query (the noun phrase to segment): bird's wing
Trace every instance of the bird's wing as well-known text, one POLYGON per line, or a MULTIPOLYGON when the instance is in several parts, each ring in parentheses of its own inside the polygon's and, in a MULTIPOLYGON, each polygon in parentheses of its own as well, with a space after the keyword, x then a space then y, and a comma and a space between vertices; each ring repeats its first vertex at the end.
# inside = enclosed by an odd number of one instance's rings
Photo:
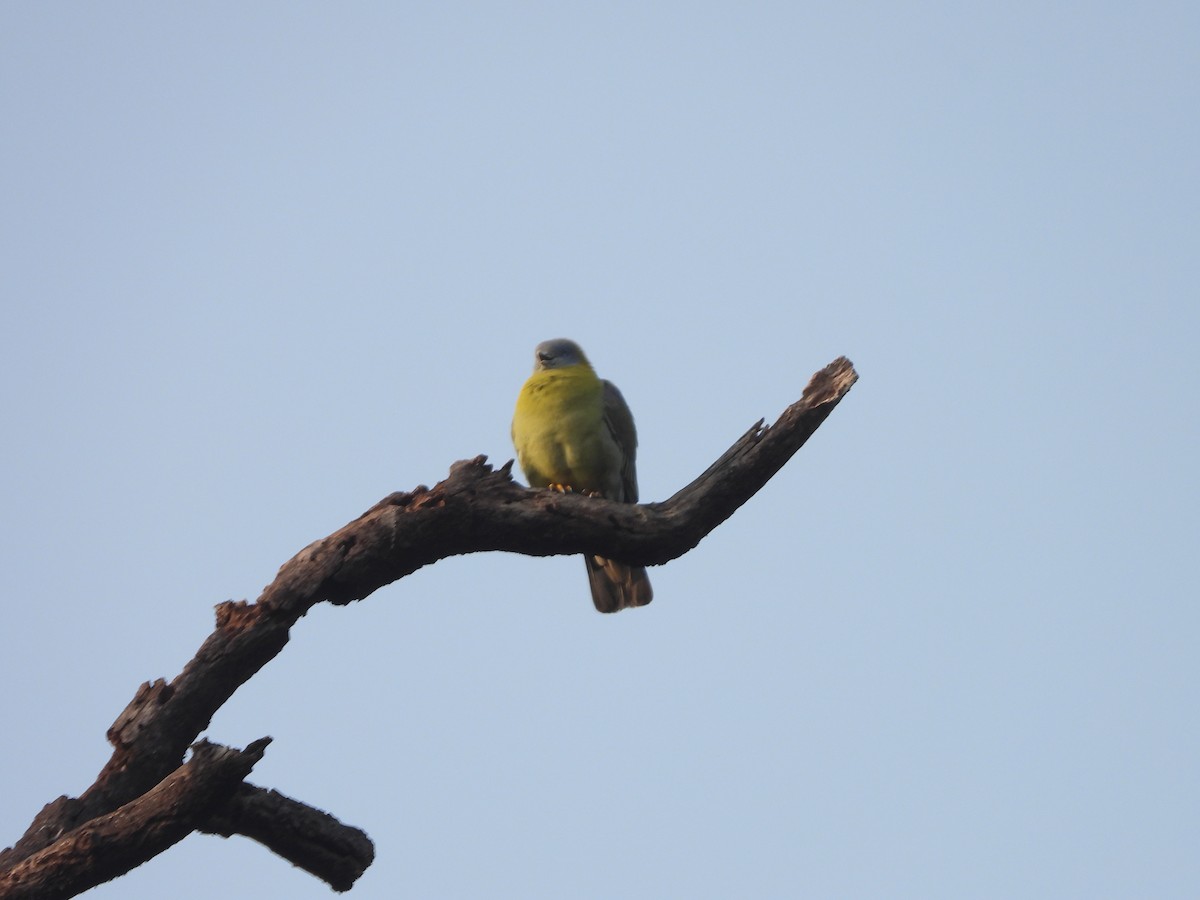
POLYGON ((604 423, 617 446, 621 451, 623 459, 621 478, 624 495, 620 500, 636 503, 638 499, 638 491, 635 461, 637 441, 635 425, 631 412, 619 390, 606 379, 603 383, 604 423))

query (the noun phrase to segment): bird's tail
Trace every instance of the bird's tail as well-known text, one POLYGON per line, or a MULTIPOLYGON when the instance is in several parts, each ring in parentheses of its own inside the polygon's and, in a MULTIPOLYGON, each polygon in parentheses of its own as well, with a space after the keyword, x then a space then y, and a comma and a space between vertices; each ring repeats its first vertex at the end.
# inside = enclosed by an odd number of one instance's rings
POLYGON ((643 606, 651 602, 654 595, 644 566, 634 566, 586 554, 585 559, 593 600, 597 610, 604 613, 612 613, 628 607, 643 606))

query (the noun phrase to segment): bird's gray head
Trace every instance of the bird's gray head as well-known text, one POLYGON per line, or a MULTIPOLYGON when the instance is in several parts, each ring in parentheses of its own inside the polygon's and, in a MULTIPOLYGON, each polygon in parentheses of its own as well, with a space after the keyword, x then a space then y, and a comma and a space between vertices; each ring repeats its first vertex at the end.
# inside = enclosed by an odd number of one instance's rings
POLYGON ((546 341, 539 344, 535 349, 535 361, 534 372, 539 371, 560 368, 579 364, 590 365, 580 346, 569 339, 560 338, 546 341))

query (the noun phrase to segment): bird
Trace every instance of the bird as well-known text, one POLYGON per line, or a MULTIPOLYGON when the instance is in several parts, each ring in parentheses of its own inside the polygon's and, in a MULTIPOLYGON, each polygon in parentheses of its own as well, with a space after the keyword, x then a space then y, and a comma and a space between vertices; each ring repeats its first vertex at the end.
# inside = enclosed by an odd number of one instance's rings
MULTIPOLYGON (((520 390, 510 431, 519 463, 531 487, 573 491, 621 502, 637 503, 638 491, 635 462, 637 441, 633 417, 620 391, 611 382, 599 378, 578 343, 562 338, 541 342, 535 349, 534 371, 520 390)), ((594 605, 602 614, 645 605, 652 601, 652 589, 644 566, 631 565, 589 554, 584 556, 594 605)))

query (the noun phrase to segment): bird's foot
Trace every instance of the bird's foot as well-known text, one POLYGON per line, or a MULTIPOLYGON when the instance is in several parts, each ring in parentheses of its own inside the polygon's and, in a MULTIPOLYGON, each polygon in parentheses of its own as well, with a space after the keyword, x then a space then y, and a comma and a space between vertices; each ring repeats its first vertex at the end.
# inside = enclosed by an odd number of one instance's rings
MULTIPOLYGON (((554 482, 547 485, 547 489, 553 491, 560 493, 577 493, 571 485, 554 482)), ((603 492, 598 490, 585 490, 580 492, 583 496, 591 498, 604 498, 603 492)))

